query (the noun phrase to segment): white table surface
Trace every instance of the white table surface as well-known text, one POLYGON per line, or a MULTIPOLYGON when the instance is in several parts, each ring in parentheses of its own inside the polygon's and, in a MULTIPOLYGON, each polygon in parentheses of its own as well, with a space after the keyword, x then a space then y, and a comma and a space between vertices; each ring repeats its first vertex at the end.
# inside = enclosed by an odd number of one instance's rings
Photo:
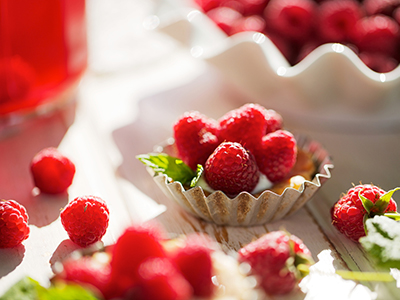
MULTIPOLYGON (((172 135, 172 122, 186 110, 198 110, 217 119, 227 111, 246 103, 248 99, 217 72, 201 61, 195 59, 174 40, 159 33, 145 30, 142 26, 143 19, 152 13, 153 3, 149 0, 87 0, 90 64, 79 88, 76 101, 54 113, 33 119, 2 134, 0 142, 0 198, 17 200, 26 206, 30 219, 31 236, 21 246, 13 249, 0 249, 0 295, 22 277, 28 275, 45 285, 52 274, 51 265, 78 248, 69 239, 60 222, 59 213, 69 200, 85 194, 99 195, 108 202, 111 215, 109 228, 103 240, 105 245, 113 243, 125 227, 130 224, 156 218, 171 234, 205 232, 217 240, 225 251, 234 251, 268 231, 284 228, 303 239, 313 254, 314 260, 322 250, 330 249, 334 258, 334 264, 337 269, 372 271, 373 267, 359 246, 343 237, 331 225, 329 211, 334 202, 354 183, 373 183, 387 190, 400 185, 400 128, 364 134, 320 131, 316 126, 307 126, 284 116, 287 129, 306 132, 324 145, 332 155, 335 165, 332 177, 303 209, 286 219, 262 226, 246 228, 218 226, 201 221, 183 211, 163 195, 135 156, 152 151, 153 146, 172 135), (33 185, 29 171, 29 162, 35 153, 47 146, 56 146, 76 163, 77 174, 66 196, 48 196, 32 193, 33 185)), ((379 287, 383 299, 400 298, 400 291, 392 284, 379 287)))

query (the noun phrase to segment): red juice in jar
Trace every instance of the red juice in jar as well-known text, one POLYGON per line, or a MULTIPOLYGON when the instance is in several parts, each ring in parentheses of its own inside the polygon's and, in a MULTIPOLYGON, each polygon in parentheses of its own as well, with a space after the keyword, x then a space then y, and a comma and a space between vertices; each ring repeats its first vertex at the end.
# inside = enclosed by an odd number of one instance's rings
POLYGON ((54 104, 72 97, 87 64, 86 22, 85 17, 85 0, 0 0, 0 119, 12 113, 19 113, 23 114, 33 112, 39 107, 46 104, 54 104))

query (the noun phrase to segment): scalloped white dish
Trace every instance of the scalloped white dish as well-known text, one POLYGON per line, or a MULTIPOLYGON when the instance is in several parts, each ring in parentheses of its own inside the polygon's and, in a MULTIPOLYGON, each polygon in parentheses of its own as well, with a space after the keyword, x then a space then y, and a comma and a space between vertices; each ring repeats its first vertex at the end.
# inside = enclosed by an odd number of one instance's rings
POLYGON ((156 29, 174 38, 183 44, 193 57, 204 60, 217 69, 229 80, 255 101, 269 108, 273 108, 295 119, 307 119, 312 126, 325 122, 330 123, 333 130, 336 124, 349 126, 368 131, 372 128, 384 130, 400 129, 400 66, 388 73, 378 73, 367 67, 351 49, 340 44, 325 44, 317 48, 296 65, 291 66, 274 44, 264 34, 253 32, 242 32, 229 37, 203 13, 192 7, 188 7, 189 1, 168 0, 158 2, 156 15, 145 20, 145 27, 156 29))
POLYGON ((306 204, 326 181, 331 178, 331 170, 334 166, 328 153, 320 144, 304 135, 295 135, 298 147, 310 154, 316 168, 316 173, 311 180, 305 180, 298 189, 286 187, 280 195, 270 190, 265 190, 257 197, 247 192, 242 192, 233 199, 228 197, 221 191, 215 191, 207 196, 202 187, 198 186, 186 190, 180 182, 170 182, 165 174, 154 174, 153 170, 148 169, 154 180, 167 197, 174 201, 186 211, 191 214, 208 222, 214 223, 218 225, 241 226, 254 226, 268 223, 282 219, 296 212, 306 204))

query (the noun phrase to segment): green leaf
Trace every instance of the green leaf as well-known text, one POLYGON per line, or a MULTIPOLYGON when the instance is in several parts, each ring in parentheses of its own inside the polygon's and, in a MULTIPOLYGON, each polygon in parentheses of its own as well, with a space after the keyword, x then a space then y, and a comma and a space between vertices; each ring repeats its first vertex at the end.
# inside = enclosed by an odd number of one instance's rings
POLYGON ((375 202, 374 206, 376 207, 378 212, 380 213, 384 213, 387 208, 389 204, 393 194, 398 190, 400 190, 400 188, 398 187, 396 188, 391 190, 386 193, 382 196, 381 196, 379 200, 375 202))
POLYGON ((371 210, 374 206, 374 203, 373 202, 362 195, 361 194, 361 190, 359 193, 359 197, 361 200, 364 207, 368 214, 369 215, 371 211, 371 210))
POLYGON ((149 154, 139 155, 135 157, 148 167, 152 168, 156 173, 161 173, 166 175, 174 181, 178 181, 185 185, 190 185, 192 181, 196 174, 193 170, 180 159, 170 156, 164 153, 157 154, 149 154))
POLYGON ((38 282, 28 277, 26 277, 15 283, 1 298, 0 296, 0 300, 38 300, 40 299, 38 295, 38 290, 43 289, 38 282))
POLYGON ((196 185, 200 178, 203 172, 203 170, 204 170, 202 165, 198 164, 197 167, 196 173, 192 180, 191 179, 190 187, 192 187, 196 186, 196 185))
POLYGON ((70 299, 79 300, 98 300, 90 291, 81 286, 73 284, 68 284, 60 283, 52 286, 46 290, 42 290, 39 294, 40 300, 72 300, 70 299))
POLYGON ((385 216, 379 216, 379 215, 366 221, 367 235, 359 240, 362 246, 376 262, 377 266, 385 268, 400 268, 400 223, 385 216))

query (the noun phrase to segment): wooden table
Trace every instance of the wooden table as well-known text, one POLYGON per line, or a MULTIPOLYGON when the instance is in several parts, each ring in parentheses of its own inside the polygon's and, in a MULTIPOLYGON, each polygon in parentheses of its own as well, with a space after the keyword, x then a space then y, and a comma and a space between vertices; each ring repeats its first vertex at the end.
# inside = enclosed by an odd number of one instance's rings
MULTIPOLYGON (((305 132, 322 143, 332 155, 335 165, 333 176, 305 207, 289 218, 266 225, 246 228, 219 226, 204 222, 186 213, 164 196, 135 156, 153 151, 153 146, 171 136, 173 121, 187 110, 198 110, 211 117, 218 118, 226 112, 251 100, 229 83, 217 72, 202 62, 194 59, 174 41, 155 32, 146 32, 141 26, 141 21, 152 8, 150 1, 92 1, 88 2, 88 28, 91 59, 89 68, 79 88, 76 100, 50 114, 46 114, 3 132, 0 141, 0 198, 17 200, 26 207, 30 217, 31 236, 21 246, 14 249, 0 249, 0 295, 23 276, 28 275, 45 285, 52 274, 51 265, 78 248, 69 239, 60 222, 59 213, 69 200, 81 195, 95 194, 107 201, 110 209, 110 226, 103 240, 104 244, 112 244, 129 224, 146 221, 155 218, 172 234, 186 234, 192 232, 204 232, 217 240, 225 251, 236 251, 245 244, 267 232, 283 228, 300 237, 310 249, 316 261, 320 251, 331 249, 336 269, 370 271, 374 268, 361 248, 338 233, 331 224, 329 212, 332 205, 355 182, 372 182, 387 190, 399 185, 400 127, 372 133, 321 131, 311 124, 305 124, 283 116, 287 129, 305 132), (56 146, 76 163, 77 173, 67 195, 47 196, 36 193, 29 173, 29 163, 35 153, 47 146, 56 146)), ((396 299, 400 294, 393 283, 379 286, 381 299, 396 299)), ((370 284, 372 290, 378 285, 370 284)))

